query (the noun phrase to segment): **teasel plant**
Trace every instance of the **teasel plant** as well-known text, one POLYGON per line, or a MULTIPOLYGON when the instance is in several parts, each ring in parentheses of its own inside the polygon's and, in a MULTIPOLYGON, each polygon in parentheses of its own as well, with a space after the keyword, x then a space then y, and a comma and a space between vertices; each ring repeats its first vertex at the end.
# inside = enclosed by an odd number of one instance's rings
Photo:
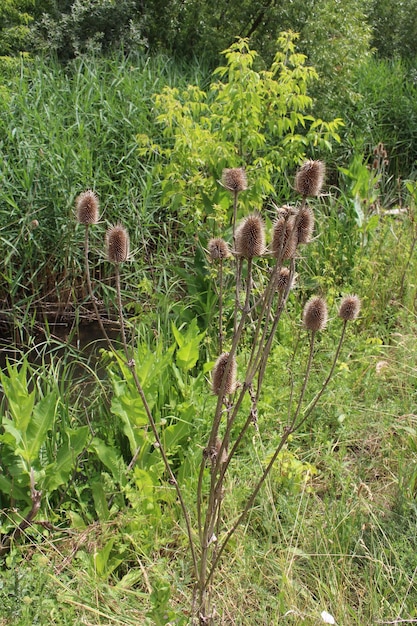
POLYGON ((310 199, 320 194, 324 182, 325 166, 320 160, 309 160, 302 165, 295 176, 294 188, 301 198, 297 206, 276 207, 269 247, 266 243, 265 223, 259 212, 253 212, 237 224, 238 194, 246 190, 247 182, 237 191, 238 185, 233 183, 242 176, 242 168, 224 170, 221 184, 233 194, 232 243, 230 248, 222 237, 210 240, 208 246, 209 261, 217 267, 217 291, 219 298, 219 354, 212 371, 211 390, 217 400, 208 441, 202 456, 197 487, 198 571, 194 598, 195 618, 200 625, 215 624, 215 611, 212 606, 211 591, 215 574, 227 545, 252 508, 258 494, 289 437, 304 424, 315 408, 333 375, 345 335, 347 324, 356 319, 360 311, 360 299, 355 295, 346 296, 341 302, 338 315, 343 322, 340 338, 327 376, 313 399, 304 407, 304 402, 313 362, 317 335, 325 330, 328 320, 327 303, 321 296, 312 297, 304 306, 302 320, 304 330, 309 336, 309 345, 305 368, 300 381, 300 389, 276 448, 266 466, 254 482, 252 489, 240 513, 229 528, 223 528, 222 504, 227 492, 227 474, 230 464, 249 429, 253 427, 258 428, 258 404, 269 356, 273 347, 274 339, 296 277, 296 263, 300 247, 311 242, 314 229, 314 212, 309 203, 310 199), (234 264, 234 297, 233 330, 230 337, 224 337, 223 324, 224 263, 234 264), (241 380, 237 380, 239 351, 249 327, 252 339, 241 380), (255 286, 254 271, 257 263, 264 264, 268 259, 268 273, 264 284, 255 286), (238 415, 242 413, 245 397, 249 397, 249 411, 241 426, 234 428, 238 415), (228 251, 220 255, 219 250, 228 251))
MULTIPOLYGON (((317 335, 325 330, 328 320, 327 303, 321 296, 312 297, 303 307, 302 324, 309 337, 309 344, 305 367, 300 380, 300 390, 291 410, 277 446, 265 467, 252 484, 251 491, 239 514, 228 528, 223 524, 222 505, 227 493, 227 477, 231 462, 250 428, 258 429, 258 404, 269 357, 274 344, 274 338, 296 278, 296 263, 300 247, 311 242, 314 229, 314 212, 309 203, 309 198, 320 195, 326 168, 321 161, 306 161, 296 174, 294 188, 301 198, 297 206, 274 207, 275 217, 268 245, 265 223, 260 212, 254 211, 237 223, 239 195, 248 189, 244 168, 224 169, 221 183, 232 195, 233 203, 231 244, 219 236, 208 241, 207 251, 209 260, 213 265, 219 304, 218 356, 212 371, 210 392, 217 398, 207 443, 203 450, 196 490, 196 520, 192 519, 183 491, 172 469, 139 378, 126 334, 121 285, 121 267, 129 258, 129 234, 121 224, 108 227, 105 237, 106 258, 114 267, 115 286, 123 356, 121 357, 101 325, 111 351, 131 372, 136 389, 144 407, 155 446, 160 452, 169 482, 174 486, 185 523, 192 563, 193 588, 192 599, 192 624, 211 625, 217 621, 212 601, 213 583, 225 550, 234 534, 250 512, 259 493, 288 438, 306 422, 329 384, 339 357, 347 325, 358 317, 361 304, 357 295, 343 297, 338 314, 342 322, 341 335, 327 376, 313 399, 305 406, 304 402, 313 362, 317 335), (224 326, 225 290, 230 288, 234 296, 232 329, 227 336, 224 326), (249 396, 249 411, 240 426, 236 428, 237 418, 243 411, 249 396), (244 371, 238 380, 238 358, 246 350, 244 371), (258 263, 266 277, 264 281, 254 280, 258 263), (243 348, 247 333, 251 333, 251 348, 243 348), (225 277, 225 263, 229 266, 225 277), (269 269, 265 275, 265 263, 269 269)), ((89 274, 89 253, 88 236, 91 226, 98 223, 98 198, 89 190, 78 197, 76 203, 76 216, 79 223, 85 226, 85 262, 89 294, 99 323, 100 317, 89 274)), ((134 467, 139 451, 133 454, 128 470, 134 467)))

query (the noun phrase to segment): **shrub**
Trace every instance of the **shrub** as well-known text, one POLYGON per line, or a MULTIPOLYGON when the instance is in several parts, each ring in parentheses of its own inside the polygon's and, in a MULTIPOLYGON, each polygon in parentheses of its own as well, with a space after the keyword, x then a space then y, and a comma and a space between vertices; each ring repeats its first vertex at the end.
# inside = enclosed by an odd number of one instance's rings
POLYGON ((328 122, 313 117, 309 112, 313 101, 306 91, 316 77, 315 69, 306 65, 306 57, 296 51, 296 33, 281 33, 277 43, 278 50, 269 70, 256 71, 253 66, 258 53, 251 49, 247 39, 240 39, 223 53, 226 58, 226 65, 218 67, 213 74, 213 81, 206 92, 193 84, 184 90, 168 87, 154 96, 156 119, 162 130, 163 141, 156 142, 143 133, 137 135, 140 156, 154 163, 155 176, 162 179, 162 204, 177 214, 192 234, 209 218, 219 225, 225 223, 228 204, 227 191, 219 181, 223 169, 245 166, 252 183, 244 200, 244 208, 261 205, 269 195, 286 196, 291 187, 284 177, 287 170, 291 170, 305 158, 307 151, 312 157, 332 148, 332 142, 339 141, 338 130, 343 123, 339 118, 328 122))

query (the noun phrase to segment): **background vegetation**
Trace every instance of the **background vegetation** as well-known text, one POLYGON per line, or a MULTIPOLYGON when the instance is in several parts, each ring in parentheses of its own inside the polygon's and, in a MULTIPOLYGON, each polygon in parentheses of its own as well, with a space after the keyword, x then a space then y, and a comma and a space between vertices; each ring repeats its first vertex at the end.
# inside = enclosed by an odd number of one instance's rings
MULTIPOLYGON (((35 624, 189 624, 190 568, 181 512, 159 456, 144 426, 143 407, 90 324, 92 314, 84 279, 83 235, 74 218, 74 199, 89 187, 99 195, 101 222, 91 234, 94 288, 109 333, 116 327, 115 285, 102 247, 105 226, 120 221, 130 230, 132 256, 123 273, 123 301, 141 378, 176 474, 193 512, 197 473, 215 403, 206 381, 217 352, 217 294, 206 258, 207 240, 220 230, 230 235, 231 199, 219 182, 223 167, 246 166, 249 185, 243 211, 256 207, 272 222, 273 206, 294 201, 293 176, 303 158, 322 158, 327 164, 325 193, 314 202, 316 238, 299 259, 297 284, 289 299, 286 318, 272 352, 260 404, 260 428, 245 439, 229 478, 228 489, 233 496, 223 514, 226 525, 234 522, 244 501, 250 478, 260 470, 281 434, 292 387, 299 381, 304 347, 300 320, 303 304, 313 294, 325 295, 331 308, 347 293, 358 293, 363 301, 360 319, 351 327, 333 381, 309 422, 289 441, 249 517, 226 554, 214 593, 219 624, 321 624, 324 610, 339 624, 411 623, 417 619, 416 552, 416 223, 417 71, 414 3, 319 0, 287 3, 217 2, 215 8, 203 2, 68 1, 5 1, 0 8, 0 284, 2 345, 0 459, 1 558, 0 586, 1 626, 35 624), (39 509, 26 526, 32 510, 36 490, 42 491, 39 509), (137 465, 129 467, 138 444, 142 451, 137 465)), ((319 389, 337 340, 330 327, 317 352, 311 392, 319 389)))

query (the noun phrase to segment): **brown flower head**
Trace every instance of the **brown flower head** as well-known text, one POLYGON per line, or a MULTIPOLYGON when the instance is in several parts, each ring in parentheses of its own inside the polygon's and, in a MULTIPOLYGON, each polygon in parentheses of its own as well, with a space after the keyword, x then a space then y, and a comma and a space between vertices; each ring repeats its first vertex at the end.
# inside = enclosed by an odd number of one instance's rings
POLYGON ((295 188, 303 197, 319 195, 324 181, 325 171, 325 165, 322 161, 316 160, 309 160, 304 163, 298 171, 295 178, 295 188))
POLYGON ((288 268, 284 267, 282 267, 279 273, 277 281, 277 287, 278 291, 283 292, 287 290, 290 280, 290 272, 288 268))
POLYGON ((230 257, 230 252, 229 247, 227 242, 221 238, 211 238, 208 243, 208 249, 210 256, 211 261, 220 260, 230 257))
POLYGON ((242 168, 232 168, 230 169, 224 169, 222 173, 222 183, 224 187, 230 191, 235 192, 239 192, 243 191, 247 189, 247 182, 245 170, 242 168))
POLYGON ((345 321, 354 321, 358 316, 360 311, 361 305, 361 301, 357 295, 348 295, 342 299, 338 314, 341 319, 345 321))
POLYGON ((76 217, 78 222, 85 225, 96 224, 99 220, 99 203, 97 195, 91 190, 87 190, 79 195, 76 200, 76 217))
POLYGON ((265 252, 265 226, 261 217, 256 213, 249 216, 242 221, 236 231, 235 240, 236 254, 241 257, 249 259, 260 256, 265 252))
POLYGON ((298 243, 298 235, 295 228, 295 219, 292 214, 288 219, 279 216, 275 222, 273 227, 272 240, 272 252, 275 257, 279 257, 283 260, 293 258, 296 252, 296 248, 298 243))
POLYGON ((298 243, 303 244, 308 244, 311 240, 314 228, 314 215, 313 211, 310 207, 306 206, 300 209, 297 221, 298 243))
POLYGON ((118 224, 109 228, 106 233, 106 243, 107 257, 110 262, 117 263, 125 262, 128 258, 129 254, 129 236, 127 230, 122 225, 118 224))
MULTIPOLYGON (((212 390, 215 395, 219 395, 229 359, 229 353, 222 353, 218 358, 214 366, 212 374, 212 390)), ((236 378, 237 368, 236 359, 233 357, 232 361, 228 370, 225 381, 224 390, 224 396, 234 392, 236 388, 236 378)))
POLYGON ((309 330, 314 332, 319 331, 324 329, 327 323, 328 317, 327 305, 324 299, 320 297, 312 297, 306 304, 303 311, 303 322, 305 327, 309 330))

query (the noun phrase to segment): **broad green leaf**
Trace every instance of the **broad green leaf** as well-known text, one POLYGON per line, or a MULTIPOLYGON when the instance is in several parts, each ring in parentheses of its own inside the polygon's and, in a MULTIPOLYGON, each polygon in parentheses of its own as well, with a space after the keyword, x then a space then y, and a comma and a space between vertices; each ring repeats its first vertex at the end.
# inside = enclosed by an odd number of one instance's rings
POLYGON ((122 486, 126 483, 126 475, 125 477, 126 467, 123 458, 117 454, 115 449, 109 446, 98 437, 94 437, 93 441, 91 442, 90 446, 96 453, 100 460, 111 473, 115 481, 122 486))
POLYGON ((9 497, 17 501, 23 501, 28 504, 31 500, 30 499, 29 493, 27 488, 24 488, 17 485, 16 482, 5 476, 0 473, 0 491, 9 497))
POLYGON ((14 450, 22 444, 22 435, 21 431, 16 428, 11 420, 4 421, 3 427, 6 434, 0 435, 0 441, 7 445, 14 450))
POLYGON ((105 521, 109 518, 109 514, 108 505, 104 488, 102 483, 97 481, 91 482, 91 486, 95 508, 99 521, 105 521))
POLYGON ((199 333, 199 331, 196 319, 194 318, 188 327, 185 333, 181 333, 179 329, 178 330, 173 322, 172 325, 172 330, 178 346, 176 357, 177 366, 186 371, 192 369, 197 363, 199 355, 199 347, 202 340, 204 338, 205 332, 199 333))
POLYGON ((184 420, 176 419, 175 423, 172 424, 165 428, 161 436, 163 445, 166 452, 173 452, 180 441, 187 437, 190 430, 190 423, 184 420))
POLYGON ((40 447, 44 445, 48 430, 52 428, 55 419, 57 406, 57 397, 56 393, 50 393, 39 401, 35 406, 27 429, 25 446, 27 455, 26 459, 31 465, 38 458, 40 447))
POLYGON ((13 366, 7 363, 7 374, 0 372, 0 380, 2 384, 7 401, 9 410, 13 421, 17 429, 24 433, 26 432, 32 413, 35 400, 35 391, 29 392, 27 380, 27 363, 25 360, 19 370, 17 365, 13 366))
POLYGON ((84 448, 86 443, 89 431, 88 426, 83 426, 74 430, 67 430, 66 435, 67 439, 59 448, 55 462, 48 465, 45 469, 45 476, 42 487, 50 492, 54 491, 57 487, 67 483, 70 472, 72 471, 76 464, 77 458, 84 448))
POLYGON ((122 399, 118 398, 113 398, 111 408, 112 413, 121 419, 123 426, 123 431, 129 440, 132 456, 138 448, 143 445, 145 438, 144 426, 148 423, 146 415, 142 407, 142 414, 139 420, 137 415, 135 420, 131 419, 130 413, 123 405, 122 399), (136 423, 140 421, 140 426, 136 423))
POLYGON ((113 547, 114 541, 114 537, 100 550, 94 553, 94 565, 96 573, 100 577, 108 577, 118 566, 122 561, 122 559, 114 558, 110 558, 111 551, 113 547))

